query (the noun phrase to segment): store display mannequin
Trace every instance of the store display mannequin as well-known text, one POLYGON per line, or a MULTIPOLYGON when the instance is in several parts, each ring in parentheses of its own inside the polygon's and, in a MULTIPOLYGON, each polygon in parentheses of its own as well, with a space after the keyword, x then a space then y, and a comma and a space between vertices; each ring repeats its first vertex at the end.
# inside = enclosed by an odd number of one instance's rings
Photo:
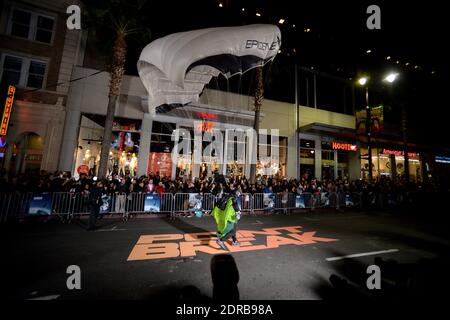
POLYGON ((119 167, 118 174, 124 176, 126 175, 125 168, 127 163, 127 159, 125 151, 123 151, 119 160, 119 167))
POLYGON ((108 165, 107 176, 110 176, 114 174, 114 158, 112 154, 113 153, 110 153, 108 165))
POLYGON ((137 158, 135 154, 133 152, 133 154, 130 161, 129 166, 130 170, 130 174, 135 175, 135 171, 137 164, 137 158))

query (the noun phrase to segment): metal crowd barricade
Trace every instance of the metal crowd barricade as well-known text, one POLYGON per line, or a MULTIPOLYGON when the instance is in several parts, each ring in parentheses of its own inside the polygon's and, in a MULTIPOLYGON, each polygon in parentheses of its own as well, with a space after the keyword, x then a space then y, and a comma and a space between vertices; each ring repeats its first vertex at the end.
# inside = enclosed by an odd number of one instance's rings
POLYGON ((160 212, 163 213, 168 213, 171 215, 173 211, 174 197, 175 196, 171 193, 163 193, 165 194, 161 194, 161 207, 160 212))
POLYGON ((74 200, 73 198, 77 195, 74 193, 60 192, 56 192, 52 194, 52 215, 58 216, 63 221, 69 221, 73 216, 73 208, 74 200))
POLYGON ((173 215, 176 216, 181 214, 185 214, 189 212, 189 194, 187 193, 176 193, 174 197, 173 211, 173 215))
POLYGON ((296 194, 296 202, 297 200, 297 196, 304 198, 302 199, 302 203, 296 204, 296 208, 305 209, 312 209, 314 204, 314 199, 315 199, 312 193, 306 192, 304 192, 300 194, 296 194))
POLYGON ((19 194, 17 193, 13 194, 12 199, 11 205, 9 209, 9 217, 16 218, 22 218, 26 215, 27 215, 30 202, 31 198, 32 198, 33 194, 32 192, 26 192, 28 193, 19 194))
MULTIPOLYGON (((283 213, 287 213, 292 210, 311 209, 313 206, 313 195, 310 193, 303 193, 299 194, 295 193, 274 193, 274 199, 273 203, 274 203, 273 209, 279 211, 281 210, 283 213)), ((262 204, 265 206, 268 204, 262 204)), ((259 206, 258 202, 256 205, 259 206)))
POLYGON ((279 211, 281 210, 282 212, 287 214, 289 209, 290 210, 295 208, 295 194, 289 193, 276 193, 274 199, 274 209, 279 211))
POLYGON ((216 198, 213 194, 209 193, 204 193, 202 196, 202 209, 204 214, 210 214, 212 210, 213 210, 217 199, 216 198))
POLYGON ((318 192, 313 194, 313 198, 312 209, 328 207, 329 203, 329 201, 328 197, 326 193, 318 192))
POLYGON ((4 223, 11 219, 24 217, 27 213, 29 206, 30 201, 32 197, 31 191, 26 193, 2 193, 0 199, 1 217, 0 222, 4 223))
POLYGON ((172 211, 172 202, 173 196, 169 193, 159 194, 155 193, 154 195, 160 195, 160 210, 157 212, 149 212, 145 210, 145 199, 148 193, 136 192, 135 193, 123 194, 117 193, 113 195, 112 209, 111 213, 116 214, 121 214, 125 220, 128 218, 129 214, 133 214, 146 213, 150 214, 170 212, 172 211))
POLYGON ((8 219, 9 214, 10 210, 9 209, 11 204, 12 198, 12 194, 10 193, 0 193, 0 223, 3 223, 7 221, 8 219))
POLYGON ((112 194, 111 199, 111 214, 117 214, 121 215, 124 219, 128 219, 128 214, 126 210, 127 196, 125 193, 117 193, 119 192, 112 194))
POLYGON ((328 207, 331 208, 339 208, 339 201, 338 194, 335 192, 329 192, 331 193, 327 193, 326 195, 328 199, 328 207))
POLYGON ((354 206, 360 209, 364 208, 363 207, 363 205, 362 192, 352 192, 353 199, 354 203, 354 206))
POLYGON ((86 215, 90 213, 89 196, 88 194, 82 193, 74 193, 76 194, 71 194, 70 198, 71 200, 71 205, 69 214, 68 219, 70 220, 76 217, 80 218, 81 216, 86 215))
POLYGON ((337 193, 338 203, 338 208, 362 208, 361 193, 355 192, 343 191, 337 193))
MULTIPOLYGON (((418 202, 428 202, 431 195, 418 192, 400 193, 368 193, 343 191, 336 193, 288 193, 266 194, 260 193, 239 195, 238 202, 242 213, 259 214, 265 214, 281 210, 286 213, 291 210, 323 208, 356 208, 361 209, 366 205, 371 207, 378 206, 384 207, 392 205, 414 205, 418 202)), ((168 213, 172 215, 188 214, 207 215, 212 211, 219 198, 213 194, 207 193, 194 195, 187 193, 165 193, 160 195, 160 213, 168 213)), ((52 194, 52 216, 60 218, 62 222, 70 221, 75 217, 90 214, 89 195, 84 193, 56 192, 52 194)), ((30 201, 33 196, 33 192, 17 193, 0 193, 0 223, 27 216, 30 205, 30 201)), ((145 213, 145 193, 133 193, 127 194, 115 193, 109 195, 109 208, 107 214, 119 214, 127 219, 129 214, 145 213)))
POLYGON ((242 213, 245 214, 251 214, 253 211, 253 197, 251 194, 247 193, 242 193, 244 194, 240 194, 239 199, 239 205, 242 213))
POLYGON ((260 193, 256 193, 252 195, 253 202, 252 200, 253 205, 252 206, 252 210, 253 214, 257 215, 260 214, 264 214, 265 207, 264 204, 264 194, 260 193))
POLYGON ((132 214, 143 213, 144 211, 144 203, 146 194, 144 193, 138 192, 140 193, 130 193, 127 195, 126 202, 126 211, 128 214, 132 214))

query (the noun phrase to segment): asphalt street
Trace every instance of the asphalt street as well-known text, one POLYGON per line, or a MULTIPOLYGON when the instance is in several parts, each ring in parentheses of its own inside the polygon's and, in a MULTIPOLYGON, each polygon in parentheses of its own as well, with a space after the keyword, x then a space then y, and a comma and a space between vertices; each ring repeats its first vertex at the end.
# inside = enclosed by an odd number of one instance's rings
POLYGON ((214 271, 221 270, 219 276, 235 284, 236 293, 241 300, 278 299, 339 299, 351 297, 365 299, 383 299, 438 296, 441 288, 449 284, 446 274, 449 264, 450 241, 448 221, 435 216, 429 219, 411 217, 406 214, 325 211, 293 213, 289 215, 243 216, 239 224, 238 238, 241 242, 241 247, 231 247, 229 252, 219 250, 211 233, 216 230, 212 217, 195 218, 180 218, 174 221, 167 218, 134 218, 124 222, 120 219, 106 218, 98 222, 99 230, 86 232, 86 220, 63 223, 56 221, 32 223, 3 227, 1 233, 3 280, 2 293, 9 299, 49 299, 68 300, 91 299, 176 299, 200 293, 201 299, 212 299, 214 271), (369 290, 366 284, 368 276, 367 267, 375 264, 380 267, 381 289, 369 290), (67 279, 72 275, 66 271, 70 265, 79 266, 81 289, 68 290, 67 279), (228 267, 219 268, 228 262, 228 267))

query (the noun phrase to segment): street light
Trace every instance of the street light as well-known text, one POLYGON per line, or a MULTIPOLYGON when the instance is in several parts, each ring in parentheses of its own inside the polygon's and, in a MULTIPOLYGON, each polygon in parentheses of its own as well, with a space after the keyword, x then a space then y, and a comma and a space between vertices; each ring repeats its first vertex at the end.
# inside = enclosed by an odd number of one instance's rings
POLYGON ((384 79, 386 81, 390 83, 392 83, 397 79, 398 75, 398 73, 391 73, 387 75, 384 79))
POLYGON ((368 79, 365 77, 363 77, 359 79, 358 82, 359 84, 363 86, 367 83, 368 79))

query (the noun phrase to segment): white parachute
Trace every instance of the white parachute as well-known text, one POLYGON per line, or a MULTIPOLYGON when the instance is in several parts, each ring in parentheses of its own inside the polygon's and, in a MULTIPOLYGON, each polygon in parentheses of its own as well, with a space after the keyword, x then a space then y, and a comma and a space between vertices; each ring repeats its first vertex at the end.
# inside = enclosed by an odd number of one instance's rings
POLYGON ((179 106, 198 101, 199 96, 203 90, 204 86, 209 83, 212 77, 216 77, 221 74, 228 78, 236 74, 241 74, 257 66, 261 66, 274 59, 281 45, 281 33, 278 27, 274 25, 255 24, 246 26, 210 28, 172 34, 156 40, 147 45, 142 51, 137 66, 140 77, 148 93, 148 110, 150 114, 154 114, 156 109, 165 106, 179 106))

